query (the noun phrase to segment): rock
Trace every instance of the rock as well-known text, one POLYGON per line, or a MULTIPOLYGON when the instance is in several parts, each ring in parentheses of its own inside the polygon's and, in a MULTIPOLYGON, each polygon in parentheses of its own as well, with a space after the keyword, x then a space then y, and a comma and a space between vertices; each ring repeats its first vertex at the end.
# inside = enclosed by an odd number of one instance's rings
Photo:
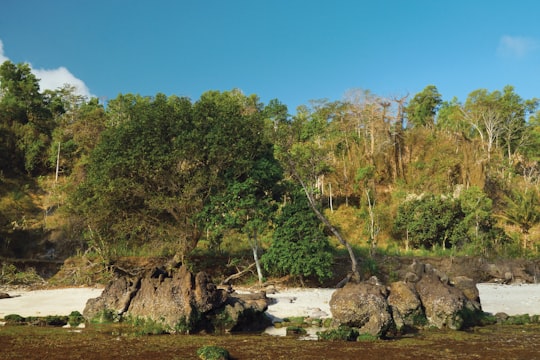
POLYGON ((386 299, 388 294, 385 286, 379 284, 371 278, 371 281, 362 283, 349 283, 334 292, 329 303, 335 325, 343 325, 358 328, 360 334, 367 334, 379 338, 384 336, 393 324, 390 309, 386 299))
POLYGON ((261 331, 271 325, 272 321, 266 316, 265 312, 268 307, 268 299, 265 292, 249 294, 234 294, 234 296, 229 296, 223 307, 216 311, 216 313, 211 317, 214 328, 222 332, 246 332, 261 331))
POLYGON ((423 275, 421 279, 414 285, 425 310, 425 315, 430 326, 434 326, 440 329, 447 327, 454 330, 458 330, 462 328, 464 321, 462 314, 465 304, 465 296, 462 291, 441 281, 439 275, 434 272, 430 272, 423 275))
POLYGON ((405 275, 405 277, 404 281, 408 283, 415 283, 419 280, 419 276, 415 273, 411 272, 407 272, 405 275))
POLYGON ((461 276, 451 279, 444 273, 432 266, 415 260, 406 270, 403 274, 403 280, 391 283, 387 290, 375 277, 363 283, 348 283, 341 289, 336 290, 330 302, 331 311, 336 325, 344 325, 359 329, 359 333, 379 337, 384 336, 389 330, 394 328, 401 332, 411 329, 429 326, 459 330, 466 325, 472 325, 479 319, 475 317, 481 310, 479 295, 476 285, 472 279, 461 276))
POLYGON ((128 308, 132 299, 140 285, 140 279, 136 278, 135 279, 124 276, 113 281, 107 286, 99 297, 88 300, 85 307, 83 314, 86 319, 93 319, 106 310, 112 312, 116 315, 122 315, 128 308))
POLYGON ((422 308, 422 304, 416 291, 413 284, 411 284, 401 281, 391 284, 387 301, 392 311, 393 318, 397 331, 403 331, 409 328, 413 328, 425 325, 426 318, 422 308))
POLYGON ((7 299, 12 298, 19 297, 22 295, 11 295, 7 293, 3 292, 0 292, 0 299, 7 299))
POLYGON ((472 310, 476 310, 481 311, 481 306, 479 294, 479 291, 473 279, 463 276, 459 276, 452 278, 450 282, 453 286, 462 291, 464 296, 466 297, 467 301, 466 305, 472 306, 472 310))
POLYGON ((506 313, 503 312, 499 312, 494 315, 497 320, 498 323, 504 322, 508 320, 511 317, 506 313))
POLYGON ((162 268, 155 268, 145 271, 138 275, 123 275, 111 282, 105 289, 100 297, 88 300, 83 315, 88 321, 101 316, 105 313, 111 313, 120 320, 131 318, 141 318, 150 319, 160 323, 170 332, 230 331, 247 328, 246 322, 262 323, 267 305, 267 299, 265 294, 259 294, 249 299, 244 299, 235 294, 227 294, 226 290, 217 288, 206 273, 202 272, 192 275, 184 265, 179 268, 166 271, 162 268))

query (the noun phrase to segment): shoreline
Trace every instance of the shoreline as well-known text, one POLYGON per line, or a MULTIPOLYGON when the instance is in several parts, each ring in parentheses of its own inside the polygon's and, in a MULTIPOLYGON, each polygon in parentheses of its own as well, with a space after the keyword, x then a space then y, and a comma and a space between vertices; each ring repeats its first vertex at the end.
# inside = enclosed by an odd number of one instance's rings
MULTIPOLYGON (((33 316, 68 315, 73 311, 78 311, 82 313, 88 299, 100 296, 104 288, 99 287, 74 287, 72 288, 65 288, 33 290, 12 288, 11 290, 0 290, 14 297, 0 300, 0 319, 10 314, 17 314, 24 317, 33 316)), ((331 317, 329 302, 335 289, 327 288, 286 288, 267 295, 274 302, 268 306, 267 312, 273 321, 279 321, 287 317, 301 317, 324 318, 331 317)), ((482 310, 487 313, 495 314, 499 312, 503 312, 509 315, 540 315, 540 284, 529 284, 507 285, 484 283, 478 283, 477 287, 479 291, 482 310)))

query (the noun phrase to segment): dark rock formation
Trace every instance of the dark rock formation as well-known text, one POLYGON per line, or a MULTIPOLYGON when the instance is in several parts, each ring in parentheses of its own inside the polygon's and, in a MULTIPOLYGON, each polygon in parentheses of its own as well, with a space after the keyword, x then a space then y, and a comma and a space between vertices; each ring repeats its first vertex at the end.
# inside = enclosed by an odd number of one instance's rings
POLYGON ((168 331, 185 333, 194 332, 200 332, 258 330, 262 329, 269 323, 264 313, 267 308, 267 299, 264 293, 250 298, 228 294, 224 289, 218 289, 207 274, 203 272, 194 275, 188 271, 184 265, 168 272, 160 268, 144 271, 139 275, 126 275, 120 276, 109 284, 100 297, 88 300, 83 315, 88 320, 103 318, 104 314, 109 314, 104 318, 115 318, 120 320, 141 318, 148 319, 161 323, 168 331))
POLYGON ((462 291, 440 280, 440 278, 433 270, 425 273, 415 285, 416 290, 422 303, 429 326, 434 326, 441 329, 447 327, 451 329, 458 330, 462 328, 464 320, 462 316, 462 312, 464 308, 466 298, 462 291))
POLYGON ((418 327, 426 324, 427 320, 419 296, 414 287, 410 282, 400 281, 392 283, 389 287, 389 295, 387 300, 392 312, 394 322, 397 330, 400 331, 405 331, 410 328, 418 327))
POLYGON ((380 337, 384 336, 392 324, 392 318, 389 306, 386 299, 388 294, 385 286, 380 284, 377 279, 372 277, 368 282, 358 283, 348 283, 342 288, 336 290, 332 296, 330 303, 333 319, 335 324, 358 328, 361 334, 368 334, 375 337, 380 337))
POLYGON ((7 299, 16 297, 20 297, 22 295, 13 295, 13 296, 9 294, 4 292, 0 292, 0 299, 7 299))
POLYGON ((446 328, 459 330, 474 321, 474 315, 482 314, 478 291, 475 283, 472 279, 462 276, 451 278, 428 264, 414 261, 404 273, 403 280, 391 283, 388 288, 382 285, 374 278, 362 283, 350 283, 333 294, 330 305, 335 325, 343 325, 358 328, 360 333, 380 337, 385 336, 390 329, 395 329, 400 332, 405 332, 410 329, 426 327, 446 328))

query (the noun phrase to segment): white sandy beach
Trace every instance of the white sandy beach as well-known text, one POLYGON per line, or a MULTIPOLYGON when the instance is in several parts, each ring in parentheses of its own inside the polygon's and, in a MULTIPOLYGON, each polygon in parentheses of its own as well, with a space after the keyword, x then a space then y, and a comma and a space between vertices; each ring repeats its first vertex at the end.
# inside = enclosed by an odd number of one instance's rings
POLYGON ((536 315, 540 315, 540 284, 524 284, 510 285, 488 284, 477 284, 477 288, 479 289, 481 305, 484 312, 495 314, 499 312, 503 312, 509 315, 519 315, 523 314, 536 315))
POLYGON ((6 299, 0 299, 0 319, 9 314, 17 314, 24 317, 33 316, 64 315, 68 315, 73 311, 78 311, 82 313, 88 299, 100 296, 103 290, 102 288, 67 288, 29 291, 27 290, 19 290, 3 291, 14 297, 6 299))
MULTIPOLYGON (((18 296, 10 299, 0 299, 0 319, 9 314, 18 314, 25 317, 32 316, 67 315, 73 311, 82 312, 88 299, 98 297, 104 289, 98 288, 64 288, 62 289, 38 290, 33 291, 19 290, 6 291, 12 296, 18 296)), ((505 285, 487 284, 477 284, 483 310, 490 313, 504 312, 510 315, 523 314, 540 314, 540 284, 505 285)), ((275 300, 268 308, 268 313, 272 319, 277 320, 287 317, 299 316, 317 318, 324 318, 331 317, 329 302, 332 295, 335 290, 323 288, 311 289, 284 289, 274 294, 267 295, 275 300)))

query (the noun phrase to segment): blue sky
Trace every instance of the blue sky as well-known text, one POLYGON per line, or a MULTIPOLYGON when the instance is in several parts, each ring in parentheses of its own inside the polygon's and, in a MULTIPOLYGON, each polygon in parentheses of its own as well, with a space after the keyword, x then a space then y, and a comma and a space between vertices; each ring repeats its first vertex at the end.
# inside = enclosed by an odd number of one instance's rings
POLYGON ((275 97, 287 105, 293 114, 297 106, 315 99, 341 100, 349 89, 365 89, 381 96, 412 96, 430 84, 436 85, 446 101, 455 96, 463 102, 470 92, 477 89, 499 90, 508 84, 515 86, 516 92, 524 98, 540 97, 538 82, 540 69, 540 1, 532 0, 507 1, 497 0, 371 0, 330 1, 308 0, 209 0, 205 1, 169 0, 91 0, 3 0, 0 10, 0 60, 8 59, 14 63, 28 62, 42 81, 42 88, 56 87, 66 82, 75 83, 81 93, 96 96, 104 100, 115 98, 120 92, 154 96, 158 92, 189 97, 195 101, 206 90, 227 90, 238 88, 247 94, 257 94, 264 103, 275 97))

